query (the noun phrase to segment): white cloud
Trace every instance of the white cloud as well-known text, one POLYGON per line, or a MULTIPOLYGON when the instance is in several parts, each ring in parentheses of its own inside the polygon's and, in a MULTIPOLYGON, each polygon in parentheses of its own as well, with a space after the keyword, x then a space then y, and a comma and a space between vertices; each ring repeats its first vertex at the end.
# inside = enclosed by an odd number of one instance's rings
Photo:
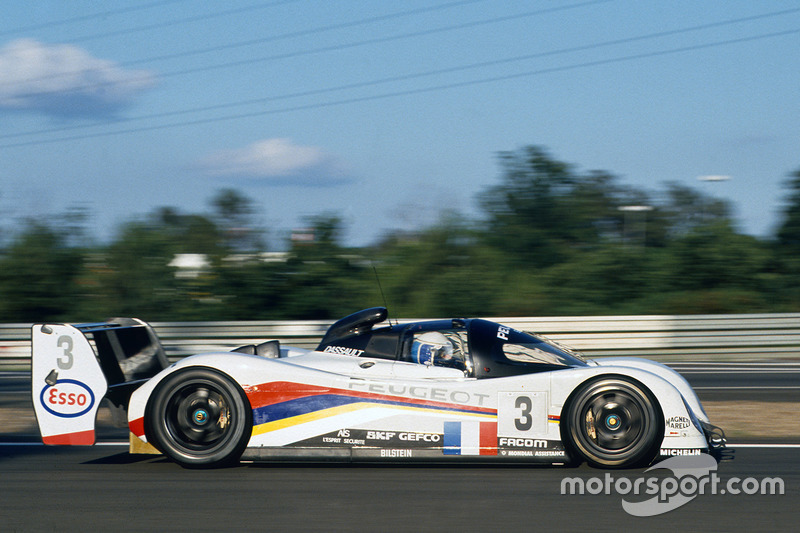
POLYGON ((317 147, 296 145, 290 139, 280 138, 273 138, 258 141, 242 148, 217 151, 200 160, 199 165, 207 174, 217 177, 243 178, 266 184, 284 184, 322 186, 339 184, 344 181, 341 166, 334 157, 317 147))
POLYGON ((81 48, 71 45, 49 45, 30 39, 19 39, 11 42, 0 48, 0 108, 37 111, 56 116, 81 116, 110 115, 129 104, 142 91, 155 85, 155 76, 149 71, 124 69, 112 61, 96 58, 81 48))

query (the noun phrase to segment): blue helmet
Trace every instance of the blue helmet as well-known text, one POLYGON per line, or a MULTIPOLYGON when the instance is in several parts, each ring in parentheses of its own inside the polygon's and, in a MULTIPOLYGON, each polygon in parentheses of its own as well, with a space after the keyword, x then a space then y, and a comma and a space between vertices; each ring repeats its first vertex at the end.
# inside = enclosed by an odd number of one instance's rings
POLYGON ((437 331, 431 331, 418 336, 414 339, 411 349, 411 360, 416 363, 430 365, 439 364, 443 361, 451 359, 453 355, 453 346, 449 340, 441 333, 437 331))

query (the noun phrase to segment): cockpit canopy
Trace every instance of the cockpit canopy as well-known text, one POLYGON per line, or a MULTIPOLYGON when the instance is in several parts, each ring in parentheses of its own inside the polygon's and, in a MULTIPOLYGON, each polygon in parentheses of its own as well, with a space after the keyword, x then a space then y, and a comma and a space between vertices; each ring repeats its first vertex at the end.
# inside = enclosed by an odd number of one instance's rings
POLYGON ((392 325, 376 328, 372 327, 387 317, 385 308, 371 308, 346 317, 331 326, 316 351, 318 351, 460 369, 468 377, 489 378, 556 370, 588 365, 579 355, 539 336, 516 330, 487 320, 471 319, 435 320, 392 325))

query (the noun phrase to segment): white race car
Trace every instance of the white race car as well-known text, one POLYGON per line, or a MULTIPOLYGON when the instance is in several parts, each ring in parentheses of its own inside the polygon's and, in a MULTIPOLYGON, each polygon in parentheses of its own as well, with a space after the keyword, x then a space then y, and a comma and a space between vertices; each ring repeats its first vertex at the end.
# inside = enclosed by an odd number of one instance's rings
POLYGON ((543 462, 557 464, 584 462, 603 468, 647 465, 661 456, 710 453, 724 446, 724 433, 710 422, 693 390, 680 375, 660 363, 632 358, 588 360, 544 338, 481 319, 436 320, 378 326, 388 318, 386 308, 370 308, 334 322, 315 351, 281 346, 277 340, 241 347, 229 352, 193 355, 170 365, 152 327, 137 319, 118 319, 93 325, 39 324, 33 326, 32 396, 39 427, 45 444, 93 444, 97 408, 103 398, 127 410, 133 453, 147 449, 160 452, 186 467, 213 467, 247 460, 463 460, 543 462))

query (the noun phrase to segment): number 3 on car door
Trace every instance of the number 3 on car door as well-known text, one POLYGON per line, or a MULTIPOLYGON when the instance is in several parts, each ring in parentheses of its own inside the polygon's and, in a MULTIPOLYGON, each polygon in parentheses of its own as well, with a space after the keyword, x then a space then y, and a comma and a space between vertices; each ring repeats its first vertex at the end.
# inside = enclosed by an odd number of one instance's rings
POLYGON ((520 431, 528 431, 531 429, 533 420, 532 419, 531 412, 533 407, 533 403, 530 397, 519 395, 515 401, 515 408, 521 409, 521 416, 515 419, 514 421, 516 429, 520 431))
POLYGON ((546 433, 546 392, 504 392, 499 394, 498 409, 498 435, 507 436, 530 436, 546 433))

